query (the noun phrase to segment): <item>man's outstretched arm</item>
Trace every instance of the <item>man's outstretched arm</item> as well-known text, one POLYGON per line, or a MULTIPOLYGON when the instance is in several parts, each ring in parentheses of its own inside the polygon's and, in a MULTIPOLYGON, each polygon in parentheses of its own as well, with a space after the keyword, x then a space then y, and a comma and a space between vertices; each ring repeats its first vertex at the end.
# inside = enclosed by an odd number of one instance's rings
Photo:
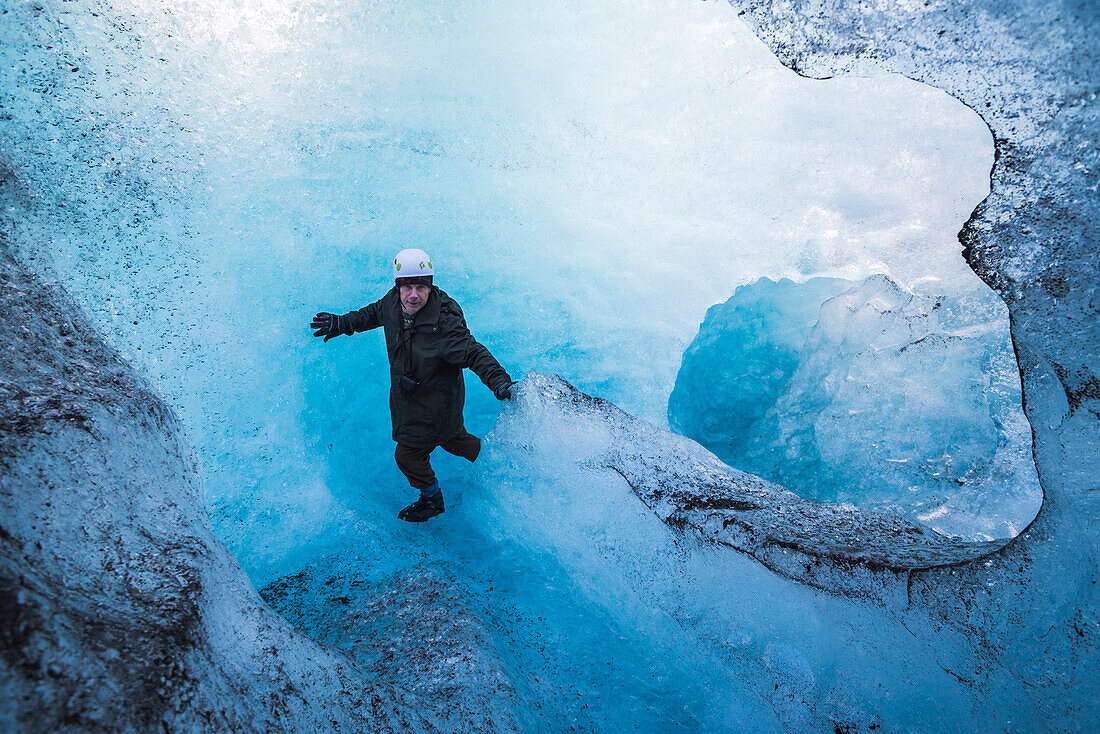
POLYGON ((376 328, 381 325, 379 314, 381 301, 377 301, 363 308, 341 315, 324 312, 320 312, 314 317, 310 328, 315 330, 314 337, 324 337, 325 342, 338 335, 347 335, 376 328))

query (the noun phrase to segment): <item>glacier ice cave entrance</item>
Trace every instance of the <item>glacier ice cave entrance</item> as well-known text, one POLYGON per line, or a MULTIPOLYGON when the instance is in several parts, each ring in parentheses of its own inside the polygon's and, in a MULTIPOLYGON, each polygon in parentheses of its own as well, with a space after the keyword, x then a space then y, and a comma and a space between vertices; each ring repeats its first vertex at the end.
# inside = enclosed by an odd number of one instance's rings
POLYGON ((864 619, 862 605, 778 576, 749 557, 680 534, 659 520, 612 472, 576 461, 603 440, 551 415, 532 419, 498 403, 475 379, 468 382, 467 428, 486 437, 486 455, 473 468, 445 454, 432 456, 450 504, 440 521, 408 528, 394 517, 411 493, 392 462, 384 349, 378 332, 321 345, 305 328, 315 310, 344 312, 377 299, 388 286, 392 253, 413 245, 433 253, 439 285, 462 303, 472 331, 514 375, 554 373, 654 424, 698 440, 728 462, 816 498, 896 510, 949 532, 980 539, 1011 537, 1033 518, 1041 501, 1004 307, 962 261, 956 233, 989 189, 992 138, 977 114, 942 92, 897 76, 807 80, 785 69, 724 4, 691 2, 429 3, 122 1, 60 5, 7 3, 6 87, 18 89, 4 121, 8 164, 25 175, 37 207, 17 232, 23 259, 62 282, 116 348, 148 375, 180 415, 201 460, 208 510, 221 537, 272 605, 303 630, 340 646, 330 626, 332 604, 404 573, 432 573, 458 586, 471 613, 485 624, 534 729, 777 731, 813 719, 797 691, 812 690, 833 709, 885 710, 896 727, 962 729, 976 716, 964 684, 924 654, 921 635, 889 622, 864 619), (934 714, 915 702, 914 679, 944 702, 934 714), (928 422, 945 405, 961 406, 951 427, 928 422))

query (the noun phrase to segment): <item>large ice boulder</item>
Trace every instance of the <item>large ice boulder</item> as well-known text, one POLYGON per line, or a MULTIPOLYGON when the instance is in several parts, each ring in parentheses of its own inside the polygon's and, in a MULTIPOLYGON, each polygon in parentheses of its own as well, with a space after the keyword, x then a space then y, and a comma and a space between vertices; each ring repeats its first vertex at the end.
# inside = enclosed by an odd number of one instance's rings
POLYGON ((802 284, 764 279, 739 289, 729 301, 711 310, 686 354, 669 405, 670 423, 735 466, 790 487, 809 499, 848 502, 867 507, 907 512, 945 532, 971 537, 1012 537, 1035 516, 1042 498, 1030 451, 1030 428, 1020 409, 1020 386, 1002 309, 991 294, 925 295, 908 292, 885 275, 873 275, 858 283, 839 279, 814 278, 802 284))

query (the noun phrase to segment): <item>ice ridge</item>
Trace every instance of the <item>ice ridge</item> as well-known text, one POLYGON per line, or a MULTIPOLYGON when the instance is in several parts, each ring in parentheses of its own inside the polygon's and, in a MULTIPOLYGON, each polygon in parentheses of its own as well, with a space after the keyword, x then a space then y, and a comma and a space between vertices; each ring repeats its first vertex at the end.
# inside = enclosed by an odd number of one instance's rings
POLYGON ((571 419, 596 420, 610 437, 600 452, 588 458, 589 463, 602 463, 624 477, 635 494, 667 524, 692 530, 705 538, 747 553, 779 573, 826 590, 875 596, 909 571, 970 561, 1004 547, 1008 540, 972 542, 946 536, 898 515, 862 510, 851 505, 809 501, 776 484, 727 466, 692 440, 664 431, 628 414, 606 400, 586 395, 558 376, 530 374, 521 387, 521 411, 556 411, 571 419))

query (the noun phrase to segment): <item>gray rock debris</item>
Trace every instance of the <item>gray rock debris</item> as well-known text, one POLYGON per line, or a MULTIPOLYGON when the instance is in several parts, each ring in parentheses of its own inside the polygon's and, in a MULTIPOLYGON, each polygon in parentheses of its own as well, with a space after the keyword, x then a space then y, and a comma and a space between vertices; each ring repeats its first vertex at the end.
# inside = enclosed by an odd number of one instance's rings
POLYGON ((402 573, 380 585, 372 585, 354 559, 331 557, 262 588, 261 595, 298 629, 309 630, 321 641, 347 652, 371 679, 407 693, 409 701, 436 730, 458 734, 465 732, 512 732, 521 731, 517 693, 486 628, 469 607, 455 582, 426 567, 402 573))

